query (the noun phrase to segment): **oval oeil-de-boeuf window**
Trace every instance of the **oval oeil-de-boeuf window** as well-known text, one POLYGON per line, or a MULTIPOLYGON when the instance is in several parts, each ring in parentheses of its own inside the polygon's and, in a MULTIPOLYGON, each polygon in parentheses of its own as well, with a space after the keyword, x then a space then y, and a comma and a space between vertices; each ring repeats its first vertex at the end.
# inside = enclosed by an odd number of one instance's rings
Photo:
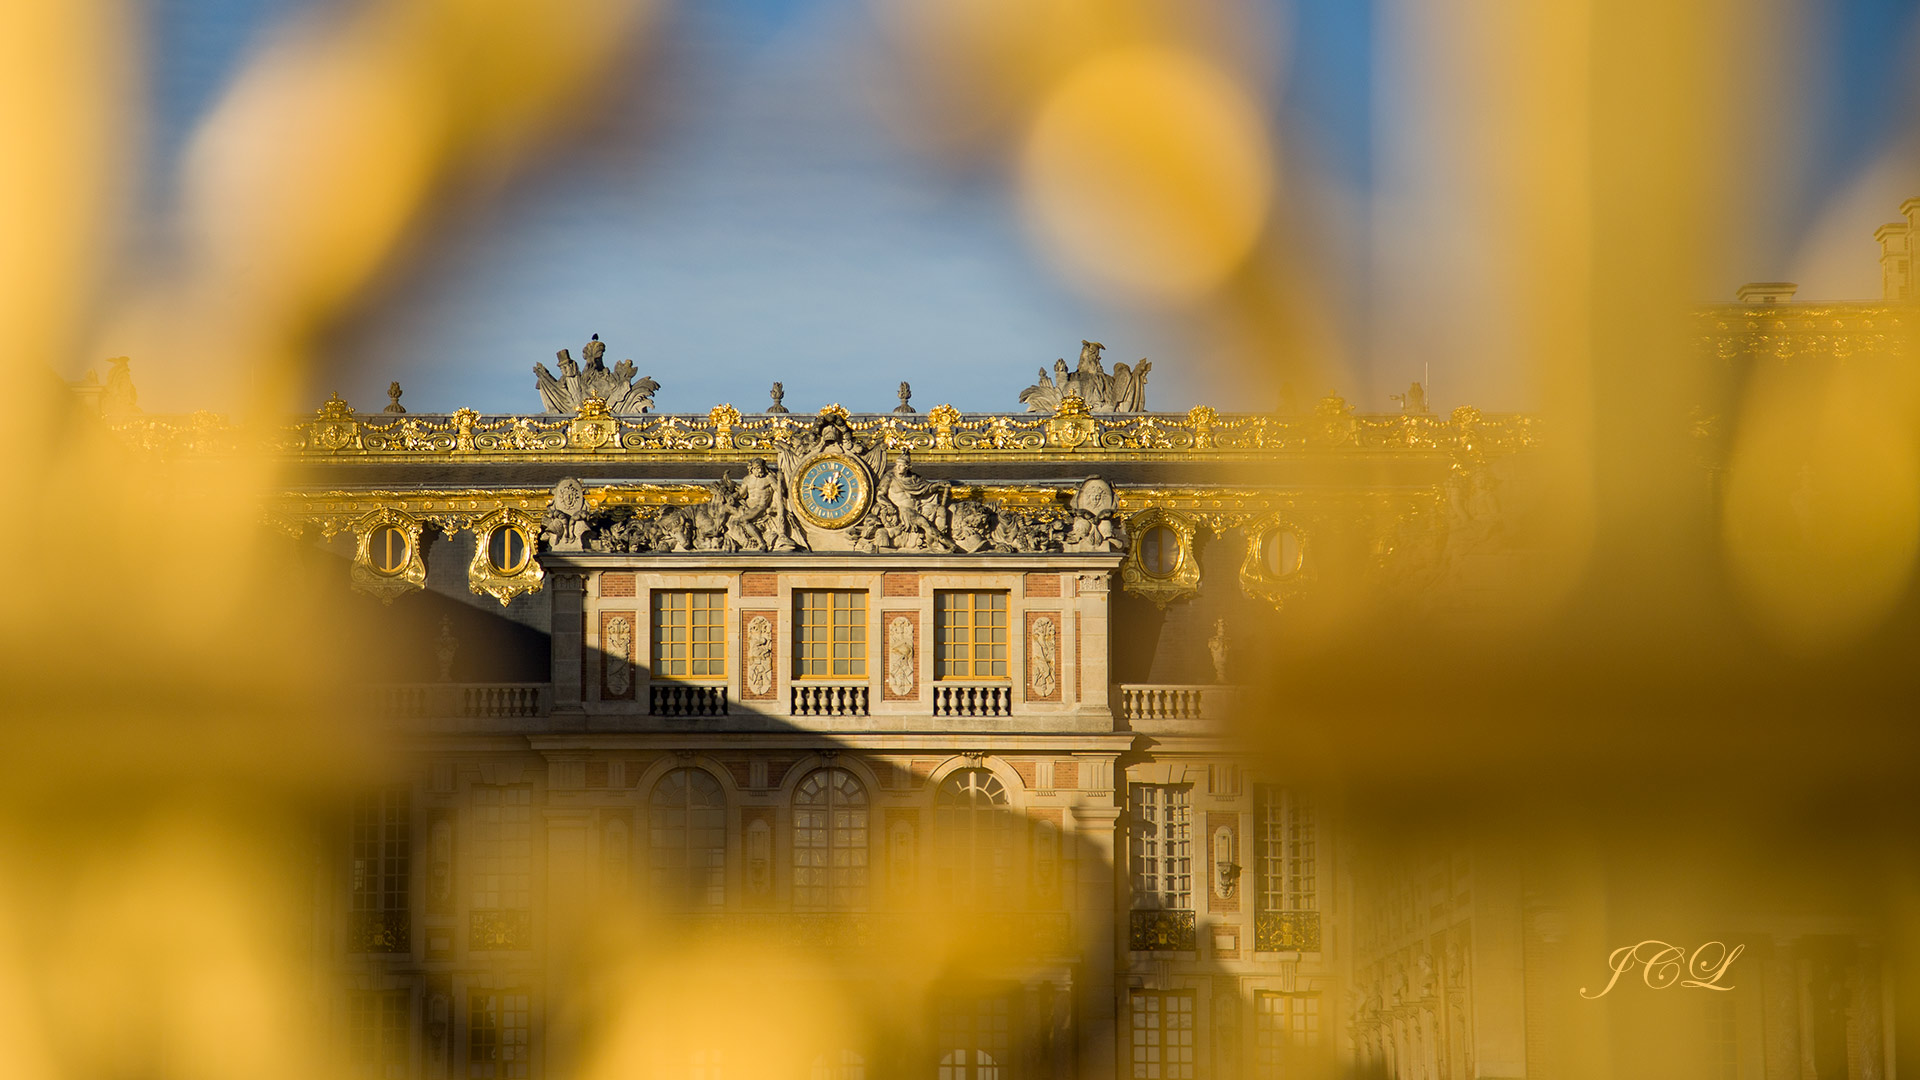
POLYGON ((508 525, 493 529, 488 538, 488 557, 492 568, 496 573, 506 576, 517 575, 527 567, 532 553, 532 545, 526 532, 517 526, 508 525))
POLYGON ((390 576, 399 574, 406 569, 410 559, 410 542, 406 532, 397 527, 389 525, 375 530, 369 541, 369 551, 372 568, 378 573, 390 576))
POLYGON ((1179 568, 1181 555, 1178 535, 1169 526, 1155 525, 1146 530, 1140 541, 1139 563, 1145 572, 1156 577, 1169 577, 1179 568))
POLYGON ((1262 560, 1266 571, 1271 577, 1280 578, 1290 576, 1300 569, 1302 561, 1302 547, 1299 536, 1289 529, 1276 529, 1266 534, 1262 541, 1262 560))

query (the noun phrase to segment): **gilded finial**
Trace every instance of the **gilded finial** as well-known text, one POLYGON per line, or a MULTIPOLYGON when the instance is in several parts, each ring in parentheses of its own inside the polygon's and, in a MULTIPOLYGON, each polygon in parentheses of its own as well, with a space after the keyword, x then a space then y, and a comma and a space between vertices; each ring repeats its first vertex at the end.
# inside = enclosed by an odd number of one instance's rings
POLYGON ((335 391, 320 407, 317 413, 318 417, 323 420, 351 420, 354 415, 354 411, 349 404, 342 399, 335 391))

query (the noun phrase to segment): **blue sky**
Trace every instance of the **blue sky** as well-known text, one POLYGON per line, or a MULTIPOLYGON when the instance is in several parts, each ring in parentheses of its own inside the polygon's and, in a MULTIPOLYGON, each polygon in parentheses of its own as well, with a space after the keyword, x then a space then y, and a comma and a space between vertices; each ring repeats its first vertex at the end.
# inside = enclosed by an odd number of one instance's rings
MULTIPOLYGON (((531 174, 486 211, 432 237, 427 254, 389 282, 370 313, 332 343, 337 368, 325 375, 356 405, 378 407, 389 379, 401 379, 414 410, 531 408, 536 402, 529 367, 598 333, 609 342, 609 359, 629 357, 661 382, 660 409, 697 412, 722 399, 757 409, 773 379, 785 382, 788 406, 808 410, 834 400, 856 409, 890 409, 899 380, 911 380, 919 409, 947 400, 968 409, 1018 409, 1017 392, 1057 356, 1072 359, 1083 336, 1107 342, 1112 360, 1154 357, 1153 405, 1179 409, 1230 392, 1159 323, 1073 292, 1030 246, 996 170, 968 176, 938 170, 886 136, 863 97, 864 6, 855 0, 714 0, 679 6, 665 30, 667 86, 638 82, 619 91, 606 132, 590 149, 568 148, 566 165, 531 174)), ((236 71, 285 19, 318 0, 152 0, 152 206, 163 207, 185 142, 236 71)), ((1300 98, 1327 117, 1328 162, 1359 179, 1367 168, 1365 5, 1307 4, 1316 33, 1330 42, 1305 68, 1314 89, 1300 98)))
MULTIPOLYGON (((1107 342, 1110 360, 1152 357, 1154 407, 1180 409, 1203 400, 1232 407, 1233 387, 1175 327, 1074 292, 1032 247, 995 169, 964 176, 939 170, 888 139, 863 98, 864 5, 858 0, 704 0, 679 6, 664 30, 665 82, 621 85, 593 142, 514 184, 499 201, 430 236, 422 254, 385 280, 367 314, 333 339, 327 380, 361 408, 379 408, 388 380, 401 379, 415 411, 536 409, 530 366, 597 333, 609 342, 609 360, 628 357, 661 382, 660 409, 698 412, 723 399, 754 410, 779 378, 796 410, 836 401, 855 409, 890 409, 899 380, 911 380, 920 409, 948 400, 966 409, 1011 409, 1036 368, 1073 353, 1083 336, 1107 342)), ((1795 95, 1806 114, 1769 178, 1765 209, 1776 220, 1739 259, 1740 281, 1795 274, 1809 235, 1826 228, 1841 238, 1835 265, 1863 264, 1836 289, 1877 281, 1870 231, 1899 201, 1861 187, 1885 145, 1910 123, 1909 55, 1917 0, 1827 0, 1811 15, 1795 95), (1834 210, 1851 188, 1857 209, 1834 210)), ((1393 71, 1376 70, 1378 24, 1393 0, 1298 0, 1270 8, 1285 56, 1268 105, 1294 159, 1363 201, 1377 183, 1377 113, 1396 94, 1393 71)), ((149 0, 151 126, 146 189, 154 213, 166 204, 183 145, 241 66, 289 15, 330 0, 149 0)), ((1401 387, 1405 371, 1355 372, 1359 400, 1401 387)), ((1483 406, 1512 407, 1498 383, 1455 377, 1483 406)), ((1355 251, 1368 245, 1363 214, 1341 226, 1355 251)), ((1364 293, 1365 258, 1342 271, 1364 293)), ((1920 190, 1891 174, 1879 186, 1920 190)))

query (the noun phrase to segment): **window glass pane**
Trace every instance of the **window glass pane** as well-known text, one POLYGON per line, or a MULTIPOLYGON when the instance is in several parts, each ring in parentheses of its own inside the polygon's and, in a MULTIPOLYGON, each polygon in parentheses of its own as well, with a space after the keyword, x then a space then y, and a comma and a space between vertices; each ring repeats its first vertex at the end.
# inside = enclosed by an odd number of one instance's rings
POLYGON ((1195 1075, 1193 1024, 1194 993, 1187 991, 1161 992, 1135 990, 1130 995, 1131 1013, 1132 1077, 1154 1080, 1191 1080, 1195 1075))
POLYGON ((869 825, 866 790, 849 770, 832 767, 809 774, 796 791, 793 822, 794 907, 806 910, 852 910, 865 908, 867 898, 869 825))
POLYGON ((1256 996, 1256 1075, 1263 1080, 1279 1080, 1287 1075, 1288 1060, 1320 1046, 1320 1002, 1318 993, 1286 993, 1258 992, 1256 996))
POLYGON ((359 794, 353 803, 351 901, 353 911, 407 912, 410 874, 410 834, 409 789, 403 785, 384 787, 359 794))
POLYGON ((1257 855, 1259 860, 1258 899, 1262 912, 1317 910, 1317 831, 1312 807, 1285 788, 1275 785, 1264 785, 1257 789, 1257 855))
POLYGON ((703 770, 692 768, 670 769, 655 786, 649 801, 650 883, 662 902, 672 906, 698 909, 721 907, 725 900, 726 804, 719 782, 703 770))
POLYGON ((654 590, 651 595, 652 673, 657 678, 703 680, 725 679, 726 674, 725 635, 726 600, 724 592, 715 590, 654 590))
POLYGON ((863 678, 866 674, 866 593, 858 590, 796 590, 795 595, 795 621, 794 670, 796 678, 863 678))
POLYGON ((1190 785, 1132 784, 1129 791, 1132 808, 1130 850, 1136 906, 1142 909, 1192 910, 1190 785))
POLYGON ((936 679, 1003 679, 1008 677, 1008 595, 1004 592, 940 591, 935 594, 936 679))
POLYGON ((937 1032, 939 1057, 937 1076, 942 1080, 1011 1080, 1011 1005, 1007 997, 995 995, 972 1000, 952 999, 942 1002, 938 1016, 937 1032))
POLYGON ((529 906, 531 839, 531 789, 529 785, 475 785, 472 790, 473 814, 472 905, 477 910, 527 910, 529 906))
POLYGON ((1010 893, 1013 843, 1011 816, 1006 810, 1007 792, 999 779, 986 769, 961 769, 948 776, 935 794, 936 886, 954 903, 979 907, 1006 901, 1010 893))
POLYGON ((410 1056, 410 993, 402 990, 355 990, 350 992, 348 1004, 348 1047, 351 1076, 383 1080, 401 1080, 406 1077, 410 1056))

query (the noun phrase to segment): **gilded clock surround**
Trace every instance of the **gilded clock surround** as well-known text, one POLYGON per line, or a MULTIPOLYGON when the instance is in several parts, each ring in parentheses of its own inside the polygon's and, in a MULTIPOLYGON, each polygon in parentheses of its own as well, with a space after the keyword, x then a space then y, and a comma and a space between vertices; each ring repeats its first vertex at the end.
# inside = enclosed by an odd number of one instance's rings
POLYGON ((838 530, 851 526, 865 514, 873 500, 874 479, 865 463, 845 454, 829 453, 806 462, 794 482, 793 498, 795 507, 807 523, 823 529, 838 530), (847 497, 845 506, 836 514, 823 513, 820 504, 839 502, 843 492, 847 497))

